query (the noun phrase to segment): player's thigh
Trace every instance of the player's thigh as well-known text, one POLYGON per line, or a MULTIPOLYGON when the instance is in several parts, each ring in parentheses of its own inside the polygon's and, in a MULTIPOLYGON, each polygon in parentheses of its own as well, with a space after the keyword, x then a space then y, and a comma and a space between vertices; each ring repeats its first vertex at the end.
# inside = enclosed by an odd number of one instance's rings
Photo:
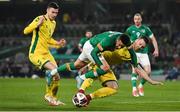
MULTIPOLYGON (((91 55, 92 50, 94 49, 92 45, 91 46, 90 41, 88 41, 84 44, 83 49, 83 50, 81 54, 83 53, 84 56, 90 61, 94 63, 95 63, 95 62, 92 56, 91 55)), ((87 61, 87 60, 86 59, 86 61, 87 61)))
POLYGON ((151 66, 150 65, 147 65, 143 66, 143 68, 149 76, 150 72, 151 74, 151 66))
POLYGON ((114 89, 118 89, 118 85, 117 81, 107 81, 104 85, 107 87, 113 88, 114 89))
POLYGON ((40 69, 42 69, 43 65, 49 61, 49 60, 42 55, 38 54, 30 54, 29 57, 29 59, 33 65, 34 65, 40 69))
POLYGON ((45 58, 50 61, 47 61, 49 62, 44 63, 42 67, 49 70, 53 70, 53 69, 57 68, 57 64, 54 58, 51 54, 47 54, 46 56, 45 54, 45 58))
POLYGON ((145 71, 149 74, 150 74, 151 70, 150 62, 149 59, 148 54, 138 53, 136 53, 138 58, 139 62, 145 71))
POLYGON ((85 63, 87 62, 81 60, 78 58, 74 63, 74 65, 76 69, 80 69, 87 65, 89 63, 85 63))
POLYGON ((30 53, 29 58, 31 62, 32 63, 37 67, 40 69, 47 68, 48 70, 48 68, 51 69, 55 68, 55 65, 57 68, 57 65, 53 57, 49 54, 42 55, 40 54, 31 54, 30 53), (49 65, 46 67, 45 66, 45 65, 49 65))
POLYGON ((106 86, 116 89, 118 88, 117 80, 113 72, 112 71, 105 74, 100 76, 99 79, 102 83, 103 86, 106 86))

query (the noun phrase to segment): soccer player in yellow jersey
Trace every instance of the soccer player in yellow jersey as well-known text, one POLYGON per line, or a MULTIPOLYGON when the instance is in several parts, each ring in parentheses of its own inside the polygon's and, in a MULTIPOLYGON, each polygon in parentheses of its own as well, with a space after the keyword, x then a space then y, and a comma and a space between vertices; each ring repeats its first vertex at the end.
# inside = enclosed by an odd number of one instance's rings
MULTIPOLYGON (((67 42, 63 39, 62 39, 58 41, 54 40, 52 36, 56 25, 55 19, 58 14, 59 10, 59 8, 58 4, 54 2, 50 2, 47 7, 46 13, 45 15, 41 15, 35 18, 24 30, 24 34, 26 34, 33 33, 32 38, 31 45, 29 51, 29 58, 32 63, 37 67, 42 70, 42 69, 48 71, 46 70, 51 70, 57 68, 57 64, 49 50, 49 47, 53 47, 58 48, 63 47, 66 43, 67 42)), ((46 93, 44 97, 46 101, 48 101, 49 104, 55 106, 60 105, 64 105, 64 103, 58 100, 57 99, 58 85, 59 87, 58 81, 60 78, 58 73, 56 73, 53 77, 53 81, 50 83, 47 82, 46 89, 46 93)))
MULTIPOLYGON (((112 95, 116 93, 118 88, 117 80, 112 70, 104 75, 98 76, 98 78, 102 84, 103 87, 93 92, 86 96, 88 100, 88 104, 90 100, 98 98, 107 96, 112 95)), ((124 48, 117 49, 114 51, 106 51, 102 53, 102 54, 110 66, 111 65, 122 64, 124 62, 130 62, 132 65, 131 61, 132 57, 131 58, 130 52, 129 52, 127 47, 122 47, 124 48)), ((138 65, 139 70, 137 71, 137 75, 138 74, 145 79, 150 83, 154 85, 162 85, 163 83, 156 81, 152 80, 144 70, 139 66, 138 65)), ((145 39, 140 38, 133 43, 131 47, 135 50, 141 48, 142 48, 149 42, 144 38, 145 39), (145 40, 147 41, 144 41, 145 40)), ((87 87, 88 87, 92 84, 93 80, 92 78, 88 78, 86 79, 85 79, 81 86, 80 85, 78 93, 79 92, 84 94, 87 87)), ((94 69, 96 69, 95 66, 94 69)), ((91 65, 92 67, 92 64, 91 65)), ((93 67, 92 68, 93 70, 93 67)))

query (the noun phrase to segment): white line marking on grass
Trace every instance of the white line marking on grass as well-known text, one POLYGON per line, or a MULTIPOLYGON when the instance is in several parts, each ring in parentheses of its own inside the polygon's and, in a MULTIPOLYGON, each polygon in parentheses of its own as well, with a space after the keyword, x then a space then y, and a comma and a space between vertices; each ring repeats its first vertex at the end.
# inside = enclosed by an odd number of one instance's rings
POLYGON ((180 101, 132 101, 130 102, 116 102, 116 104, 139 104, 152 103, 180 103, 180 101))

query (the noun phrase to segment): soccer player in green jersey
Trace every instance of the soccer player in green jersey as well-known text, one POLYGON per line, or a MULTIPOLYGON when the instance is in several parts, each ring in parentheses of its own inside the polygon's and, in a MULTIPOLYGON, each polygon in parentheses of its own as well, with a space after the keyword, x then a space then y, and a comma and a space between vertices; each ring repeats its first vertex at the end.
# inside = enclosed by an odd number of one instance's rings
MULTIPOLYGON (((155 50, 154 50, 153 54, 156 58, 159 54, 159 52, 158 45, 156 39, 154 35, 150 29, 150 28, 142 24, 142 19, 141 14, 137 13, 134 16, 134 25, 131 26, 127 28, 126 33, 127 31, 127 33, 130 37, 131 41, 133 42, 142 36, 147 36, 151 40, 155 50)), ((138 61, 147 73, 149 75, 151 72, 151 68, 149 59, 148 54, 148 44, 146 47, 137 51, 136 52, 137 57, 138 61)), ((135 97, 144 96, 144 92, 143 85, 145 84, 146 80, 142 78, 139 85, 138 84, 138 88, 137 90, 136 83, 137 77, 137 73, 133 70, 131 78, 132 86, 132 95, 135 97)), ((133 67, 132 69, 134 69, 133 67)))
MULTIPOLYGON (((88 72, 86 76, 89 77, 95 77, 99 75, 102 75, 106 73, 110 70, 110 66, 109 65, 106 61, 101 54, 101 52, 108 50, 115 50, 115 48, 127 47, 131 45, 130 39, 127 35, 120 32, 118 32, 108 31, 94 36, 84 44, 82 52, 78 58, 75 62, 67 63, 58 67, 59 68, 49 71, 49 83, 51 82, 52 78, 52 76, 58 72, 76 70, 80 69, 88 64, 87 61, 89 61, 97 65, 98 66, 96 70, 88 72)), ((133 58, 132 62, 136 62, 137 60, 137 58, 133 58)), ((136 56, 134 52, 131 52, 133 56, 136 56)))
POLYGON ((92 36, 93 35, 91 31, 90 30, 86 30, 85 35, 85 37, 82 37, 80 40, 79 45, 78 43, 78 47, 80 51, 81 53, 83 48, 83 47, 86 41, 89 40, 92 36))

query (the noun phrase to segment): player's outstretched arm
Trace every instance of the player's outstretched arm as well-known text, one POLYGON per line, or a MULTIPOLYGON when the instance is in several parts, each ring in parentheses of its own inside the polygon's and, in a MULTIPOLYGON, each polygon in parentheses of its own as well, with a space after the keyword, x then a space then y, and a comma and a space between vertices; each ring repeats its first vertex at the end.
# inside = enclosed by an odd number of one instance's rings
POLYGON ((42 16, 40 16, 36 18, 24 29, 24 34, 28 34, 31 33, 31 32, 42 24, 44 20, 44 17, 42 16))
POLYGON ((48 41, 49 47, 60 49, 58 48, 60 48, 65 46, 66 44, 66 40, 65 39, 61 39, 58 41, 54 40, 56 39, 51 38, 49 42, 48 41))
POLYGON ((144 70, 139 66, 137 67, 134 68, 134 69, 136 73, 146 80, 153 85, 163 85, 163 83, 158 81, 152 80, 144 70))
POLYGON ((153 55, 154 57, 158 57, 159 55, 159 50, 156 38, 155 37, 154 35, 151 39, 152 41, 153 47, 154 45, 154 50, 153 55))

